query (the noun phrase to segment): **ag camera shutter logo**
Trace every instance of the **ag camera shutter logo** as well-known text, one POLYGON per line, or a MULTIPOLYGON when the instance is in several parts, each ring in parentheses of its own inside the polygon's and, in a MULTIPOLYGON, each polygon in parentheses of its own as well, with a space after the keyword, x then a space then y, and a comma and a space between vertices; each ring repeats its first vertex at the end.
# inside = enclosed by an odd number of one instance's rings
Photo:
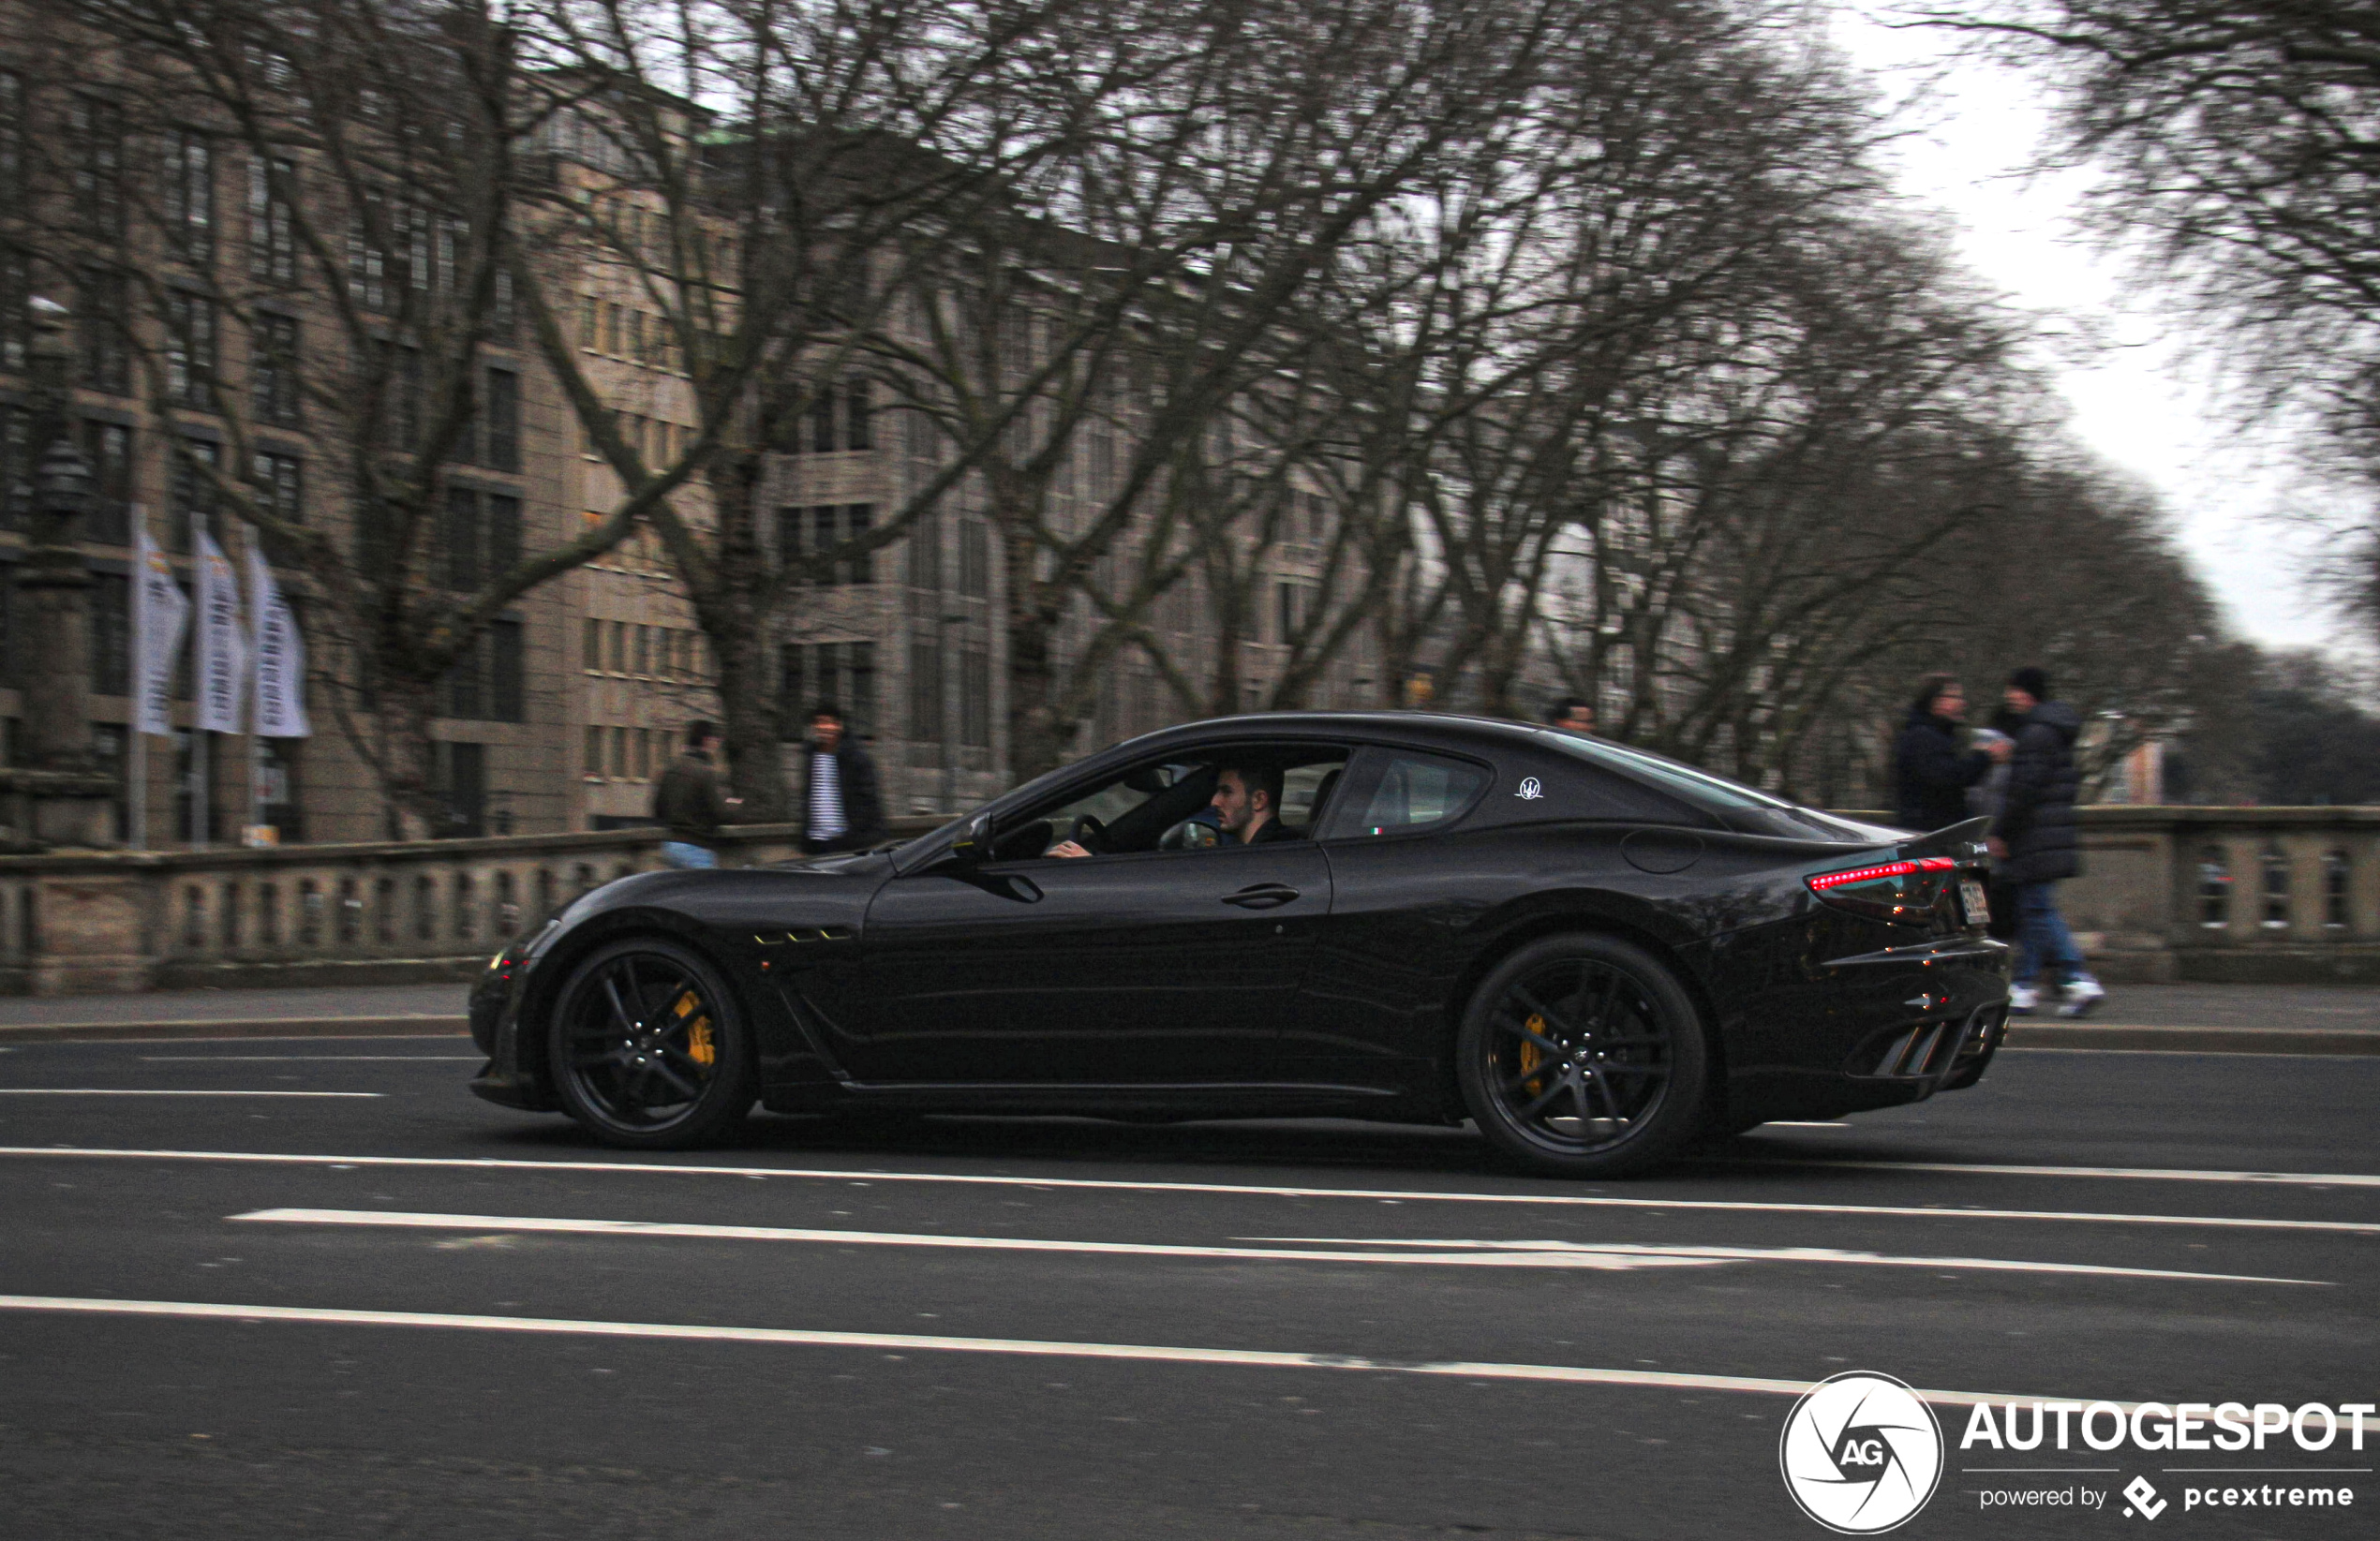
POLYGON ((1944 1467, 1945 1440, 1931 1409, 1904 1382, 1873 1372, 1851 1371, 1819 1382, 1796 1402, 1785 1422, 1779 1447, 1780 1468, 1789 1492, 1809 1519, 1838 1534, 1863 1535, 1891 1531, 1920 1512, 1935 1492, 1944 1467))

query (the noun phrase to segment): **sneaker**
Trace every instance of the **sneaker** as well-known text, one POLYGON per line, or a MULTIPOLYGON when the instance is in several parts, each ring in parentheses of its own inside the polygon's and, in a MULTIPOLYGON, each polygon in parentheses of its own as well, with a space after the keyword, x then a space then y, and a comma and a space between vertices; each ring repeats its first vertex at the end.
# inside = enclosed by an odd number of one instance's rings
POLYGON ((2078 975, 2065 986, 2057 1015, 2062 1017, 2081 1017, 2094 1011, 2105 999, 2105 990, 2096 980, 2087 975, 2078 975))
POLYGON ((2029 1015, 2034 1014, 2038 1008, 2039 998, 2036 986, 2025 985, 2011 985, 2009 1012, 2013 1015, 2029 1015))

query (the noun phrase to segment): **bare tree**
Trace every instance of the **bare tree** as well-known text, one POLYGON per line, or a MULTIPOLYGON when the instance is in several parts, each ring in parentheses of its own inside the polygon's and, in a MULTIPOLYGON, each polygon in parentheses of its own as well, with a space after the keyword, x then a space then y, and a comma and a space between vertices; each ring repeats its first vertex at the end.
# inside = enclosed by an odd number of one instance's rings
POLYGON ((526 295, 508 259, 520 182, 517 59, 511 33, 477 0, 394 7, 354 0, 68 0, 49 13, 41 111, 59 114, 35 140, 51 150, 48 190, 11 229, 43 275, 75 283, 97 356, 124 361, 113 388, 145 394, 162 420, 198 412, 221 426, 220 452, 186 437, 175 442, 176 526, 208 504, 249 525, 274 556, 305 571, 320 686, 346 734, 378 778, 395 832, 416 837, 433 829, 439 807, 429 727, 445 683, 475 663, 489 627, 526 592, 611 548, 644 511, 632 498, 588 526, 538 530, 515 496, 485 491, 543 448, 524 437, 521 365, 510 349, 526 295), (273 436, 294 432, 311 441, 305 496, 273 436))

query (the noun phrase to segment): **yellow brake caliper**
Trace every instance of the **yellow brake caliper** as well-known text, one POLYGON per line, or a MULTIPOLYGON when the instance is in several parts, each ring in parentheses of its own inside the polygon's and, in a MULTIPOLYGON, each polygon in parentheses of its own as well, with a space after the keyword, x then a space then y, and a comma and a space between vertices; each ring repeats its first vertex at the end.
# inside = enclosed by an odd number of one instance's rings
POLYGON ((674 1007, 674 1013, 682 1022, 692 1015, 692 1021, 687 1023, 687 1042, 689 1057, 705 1067, 711 1067, 716 1061, 716 1049, 711 1026, 707 1015, 694 1015, 700 1007, 699 998, 691 990, 680 995, 674 1007))
MULTIPOLYGON (((1525 1089, 1535 1090, 1527 1086, 1545 1059, 1544 1052, 1535 1041, 1524 1039, 1521 1044, 1519 1060, 1525 1089)), ((1532 1015, 1525 1023, 1528 1032, 1543 1036, 1545 1032, 1545 1024, 1542 1015, 1532 1015)))

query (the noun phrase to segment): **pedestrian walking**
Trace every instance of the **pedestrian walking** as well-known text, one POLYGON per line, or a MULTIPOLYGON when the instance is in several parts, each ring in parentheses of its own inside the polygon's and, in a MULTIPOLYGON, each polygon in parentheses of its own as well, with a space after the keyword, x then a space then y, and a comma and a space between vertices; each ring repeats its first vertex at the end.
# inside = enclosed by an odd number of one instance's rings
POLYGON ((2080 781, 2073 752, 2082 721, 2071 706, 2050 699, 2046 673, 2028 666, 2012 674, 2004 697, 2010 712, 2019 719, 2007 785, 1990 845, 2016 896, 2017 965, 2011 994, 2011 1011, 2026 1015, 2039 1009, 2044 978, 2058 1000, 2058 1015, 2078 1017, 2097 1008, 2106 992, 2089 972, 2056 902, 2056 883, 2081 871, 2075 809, 2080 781))
POLYGON ((1590 737, 1595 732, 1597 719, 1594 706, 1587 700, 1575 696, 1566 696, 1556 701, 1548 711, 1547 723, 1557 730, 1590 737))
POLYGON ((1968 792, 1989 774, 1996 760, 2009 757, 2004 737, 1998 750, 1988 747, 1961 748, 1959 735, 1969 706, 1961 683, 1950 674, 1928 674, 1921 683, 1896 746, 1897 822, 1904 827, 1924 832, 1936 831, 1971 819, 1968 792))
POLYGON ((712 868, 718 867, 716 841, 720 826, 731 821, 741 800, 726 795, 716 763, 722 742, 714 724, 699 719, 687 726, 684 748, 665 770, 654 791, 653 817, 667 832, 661 852, 666 866, 677 868, 712 868))
POLYGON ((868 849, 886 837, 877 772, 871 758, 848 735, 841 711, 831 704, 821 703, 810 713, 804 804, 804 849, 813 854, 868 849))

